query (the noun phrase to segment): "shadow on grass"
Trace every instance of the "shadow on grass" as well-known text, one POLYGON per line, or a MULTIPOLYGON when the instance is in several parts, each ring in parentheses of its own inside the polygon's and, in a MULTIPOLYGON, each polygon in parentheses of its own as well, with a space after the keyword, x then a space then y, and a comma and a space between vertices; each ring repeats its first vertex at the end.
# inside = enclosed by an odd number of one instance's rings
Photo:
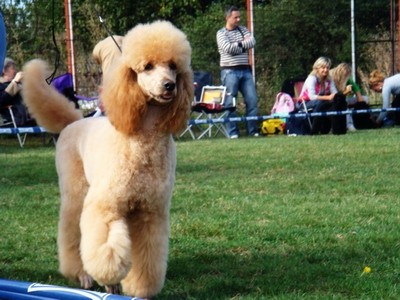
MULTIPOLYGON (((366 252, 349 250, 327 249, 322 249, 321 251, 309 252, 296 252, 286 255, 253 254, 247 257, 234 254, 207 255, 203 254, 194 257, 176 258, 171 258, 169 264, 166 284, 162 292, 156 299, 237 299, 242 297, 248 299, 256 299, 276 297, 288 299, 301 299, 305 296, 313 299, 330 298, 339 299, 358 298, 369 294, 373 288, 370 278, 360 276, 361 270, 354 270, 353 266, 362 266, 365 261, 366 252)), ((48 265, 42 265, 29 268, 11 266, 0 269, 0 278, 65 286, 78 289, 80 285, 68 281, 55 269, 50 269, 48 265)), ((93 290, 104 292, 103 287, 95 286, 93 290)), ((395 278, 392 282, 385 282, 386 286, 391 284, 395 290, 395 278)), ((373 280, 377 280, 376 276, 373 280)))
POLYGON ((317 250, 313 253, 295 252, 284 256, 280 255, 256 254, 246 258, 236 255, 203 255, 181 259, 171 257, 169 264, 166 285, 162 293, 157 299, 231 299, 241 297, 249 299, 255 299, 275 297, 296 297, 317 295, 324 296, 340 295, 342 297, 357 297, 371 289, 369 283, 364 281, 358 284, 367 253, 363 251, 344 250, 336 249, 317 250), (360 269, 354 268, 359 265, 360 269))

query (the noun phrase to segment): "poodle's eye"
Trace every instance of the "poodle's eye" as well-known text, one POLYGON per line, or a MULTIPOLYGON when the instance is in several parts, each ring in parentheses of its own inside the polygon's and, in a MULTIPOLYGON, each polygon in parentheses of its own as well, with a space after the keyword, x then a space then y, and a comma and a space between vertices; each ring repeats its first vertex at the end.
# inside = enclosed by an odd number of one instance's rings
POLYGON ((172 70, 176 70, 177 68, 177 67, 176 63, 172 62, 169 63, 169 68, 172 70))
POLYGON ((149 64, 146 64, 144 69, 146 70, 144 71, 149 71, 153 69, 153 65, 151 63, 147 63, 149 64))

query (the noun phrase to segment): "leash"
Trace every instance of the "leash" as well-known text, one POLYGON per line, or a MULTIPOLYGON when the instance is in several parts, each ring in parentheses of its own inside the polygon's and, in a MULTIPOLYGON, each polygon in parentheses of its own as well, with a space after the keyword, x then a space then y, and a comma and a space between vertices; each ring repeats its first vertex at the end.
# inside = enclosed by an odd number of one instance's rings
POLYGON ((99 21, 107 33, 108 36, 112 38, 113 41, 121 53, 122 53, 122 51, 119 45, 116 41, 113 34, 112 33, 108 28, 106 25, 105 21, 102 17, 99 12, 96 8, 95 5, 92 5, 96 15, 98 16, 99 21))
POLYGON ((52 0, 52 38, 55 52, 56 52, 55 60, 54 65, 54 70, 48 78, 46 78, 46 81, 48 85, 50 85, 54 78, 58 68, 60 64, 60 51, 57 44, 55 36, 55 15, 54 10, 55 12, 54 4, 54 0, 52 0))

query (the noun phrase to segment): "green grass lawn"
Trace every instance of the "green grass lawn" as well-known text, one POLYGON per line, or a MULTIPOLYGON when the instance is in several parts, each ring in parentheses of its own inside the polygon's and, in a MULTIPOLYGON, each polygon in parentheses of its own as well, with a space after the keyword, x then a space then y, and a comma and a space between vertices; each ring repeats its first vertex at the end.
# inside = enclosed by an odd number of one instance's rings
MULTIPOLYGON (((341 136, 322 136, 241 138, 237 140, 218 139, 194 141, 178 141, 177 177, 171 210, 171 233, 169 263, 166 283, 162 293, 155 299, 398 299, 400 292, 400 191, 399 178, 400 128, 359 131, 341 136), (371 267, 371 273, 362 273, 365 266, 371 267)), ((2 137, 0 143, 0 277, 12 279, 78 287, 64 279, 58 272, 56 241, 59 198, 54 161, 54 147, 28 140, 24 149, 20 149, 15 139, 2 137)))

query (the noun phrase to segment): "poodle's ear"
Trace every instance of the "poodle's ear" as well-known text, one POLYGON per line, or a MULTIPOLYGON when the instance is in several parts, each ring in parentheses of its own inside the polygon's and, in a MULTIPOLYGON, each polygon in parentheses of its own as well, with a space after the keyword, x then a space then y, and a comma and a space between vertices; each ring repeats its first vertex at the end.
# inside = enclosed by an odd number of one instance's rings
POLYGON ((122 133, 129 135, 139 130, 142 125, 142 118, 146 111, 146 98, 142 91, 137 83, 137 73, 122 63, 115 68, 108 78, 105 78, 105 82, 103 86, 103 90, 100 96, 101 101, 103 101, 107 116, 115 128, 122 133))
POLYGON ((193 100, 194 94, 193 74, 191 70, 187 70, 185 73, 178 74, 176 82, 177 92, 176 97, 171 105, 167 107, 166 114, 164 118, 159 125, 161 131, 168 132, 173 134, 177 134, 182 131, 187 127, 187 122, 189 118, 191 109, 191 104, 193 100))

